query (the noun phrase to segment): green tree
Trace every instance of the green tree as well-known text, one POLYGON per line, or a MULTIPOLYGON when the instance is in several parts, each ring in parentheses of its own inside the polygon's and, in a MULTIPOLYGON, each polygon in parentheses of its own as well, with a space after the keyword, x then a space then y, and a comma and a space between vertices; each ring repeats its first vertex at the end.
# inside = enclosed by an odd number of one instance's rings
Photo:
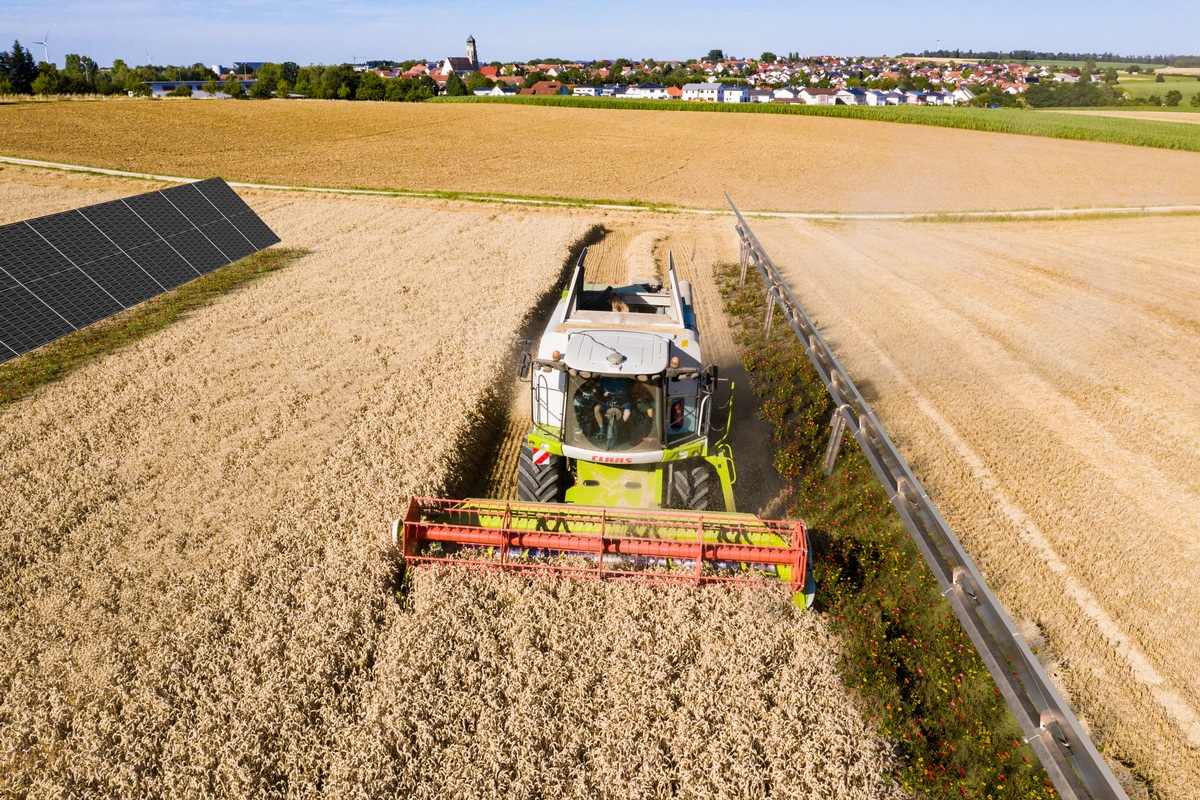
POLYGON ((353 99, 356 95, 357 87, 362 75, 355 71, 351 65, 338 65, 324 70, 321 75, 321 88, 319 96, 324 98, 353 99))
POLYGON ((775 53, 768 51, 764 51, 761 55, 759 60, 764 63, 775 63, 779 60, 775 53))
POLYGON ((168 96, 175 97, 193 97, 193 91, 187 83, 180 83, 177 87, 170 92, 168 96))
POLYGON ((1165 78, 1163 74, 1159 73, 1155 73, 1155 83, 1161 83, 1165 82, 1165 78))
POLYGON ((447 79, 444 93, 448 96, 465 96, 469 93, 465 84, 456 72, 451 72, 447 79))
POLYGON ((30 51, 22 47, 15 39, 11 50, 0 54, 0 72, 6 76, 12 93, 21 94, 29 94, 32 90, 32 83, 38 76, 38 68, 30 51))
POLYGON ((1130 64, 1126 71, 1130 74, 1138 74, 1141 70, 1140 66, 1136 64, 1130 64))
POLYGON ((1085 60, 1083 68, 1084 73, 1089 75, 1096 72, 1096 63, 1093 59, 1089 58, 1085 60))
POLYGON ((294 62, 287 61, 281 64, 282 79, 287 83, 289 87, 294 87, 298 77, 299 71, 299 66, 294 62))
POLYGON ((38 70, 38 75, 31 84, 32 93, 44 96, 61 93, 59 72, 56 65, 46 62, 40 62, 38 70))
POLYGON ((1146 98, 1146 102, 1150 105, 1155 106, 1162 106, 1162 99, 1159 95, 1155 94, 1151 94, 1146 98))
POLYGON ((222 91, 234 99, 247 99, 247 93, 242 83, 236 76, 231 74, 222 87, 222 91))
POLYGON ((1179 106, 1183 98, 1183 96, 1181 92, 1177 90, 1171 90, 1166 93, 1164 100, 1164 106, 1175 107, 1179 106))
POLYGON ((1119 78, 1116 68, 1108 67, 1103 74, 1103 79, 1105 83, 1111 84, 1115 84, 1118 82, 1119 78))
POLYGON ((367 71, 362 74, 355 96, 356 100, 373 101, 383 101, 386 96, 386 81, 373 71, 367 71))
POLYGON ((74 93, 88 93, 96 91, 96 80, 99 70, 95 61, 88 57, 77 54, 66 54, 65 59, 65 64, 62 74, 69 87, 67 91, 74 93))
POLYGON ((220 90, 218 82, 215 77, 212 77, 203 85, 202 90, 210 96, 214 96, 220 90))
POLYGON ((1200 108, 1200 92, 1199 92, 1189 98, 1189 104, 1193 107, 1200 108))
POLYGON ((280 64, 267 62, 261 65, 255 72, 256 81, 250 90, 250 97, 254 99, 267 99, 271 97, 273 92, 278 86, 283 77, 283 71, 280 64))
MULTIPOLYGON (((490 88, 495 85, 493 81, 478 71, 470 73, 465 82, 466 86, 469 92, 474 92, 475 89, 482 88, 490 88)), ((563 79, 569 82, 581 82, 579 81, 572 81, 568 76, 563 79)), ((572 72, 578 72, 577 69, 572 72)))
MULTIPOLYGON (((530 88, 539 81, 545 80, 545 76, 539 71, 533 71, 526 76, 522 84, 522 88, 530 88)), ((449 87, 449 83, 447 83, 447 90, 449 87)))
POLYGON ((725 61, 725 56, 722 49, 711 49, 703 59, 707 61, 725 61))

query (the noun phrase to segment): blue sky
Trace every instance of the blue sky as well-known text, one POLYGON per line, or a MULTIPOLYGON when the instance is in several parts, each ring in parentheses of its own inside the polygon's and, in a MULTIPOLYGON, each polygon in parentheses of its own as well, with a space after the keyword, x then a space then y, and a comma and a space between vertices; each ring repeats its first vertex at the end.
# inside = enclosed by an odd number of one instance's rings
POLYGON ((475 34, 483 61, 554 57, 587 59, 625 57, 685 58, 700 55, 715 47, 738 56, 756 56, 765 50, 781 53, 867 55, 946 48, 1003 50, 1018 49, 1128 53, 1194 53, 1200 49, 1200 2, 1136 5, 1124 0, 1015 0, 1001 4, 943 0, 917 4, 864 0, 851 4, 795 0, 791 2, 635 2, 625 0, 580 4, 537 0, 489 3, 460 0, 372 2, 354 0, 210 0, 201 3, 178 0, 37 0, 4 0, 0 20, 0 50, 17 38, 41 59, 44 48, 31 44, 49 31, 50 58, 61 66, 65 52, 83 52, 106 66, 116 58, 142 65, 150 54, 155 64, 228 63, 237 60, 336 63, 373 58, 435 58, 462 54, 466 35, 475 34))

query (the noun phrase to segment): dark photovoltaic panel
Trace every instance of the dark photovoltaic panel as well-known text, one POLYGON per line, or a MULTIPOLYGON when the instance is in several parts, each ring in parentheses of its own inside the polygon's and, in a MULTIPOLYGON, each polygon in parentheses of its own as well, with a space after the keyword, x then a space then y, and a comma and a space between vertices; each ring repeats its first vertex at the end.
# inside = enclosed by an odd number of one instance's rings
POLYGON ((207 181, 195 185, 214 206, 228 219, 232 218, 245 213, 251 211, 247 204, 240 198, 232 188, 222 181, 207 181))
POLYGON ((3 362, 281 241, 223 180, 216 178, 29 220, 0 227, 0 362, 3 362))

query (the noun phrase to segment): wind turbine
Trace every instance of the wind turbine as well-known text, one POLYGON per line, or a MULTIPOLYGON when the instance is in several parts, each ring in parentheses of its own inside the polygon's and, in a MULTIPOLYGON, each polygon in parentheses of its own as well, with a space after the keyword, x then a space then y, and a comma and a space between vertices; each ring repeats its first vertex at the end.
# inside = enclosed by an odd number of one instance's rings
POLYGON ((153 59, 151 55, 147 49, 145 52, 147 60, 147 66, 153 66, 153 59))
POLYGON ((49 32, 47 31, 43 41, 37 41, 33 43, 36 45, 42 45, 44 48, 45 60, 46 64, 50 62, 48 50, 48 46, 49 32))

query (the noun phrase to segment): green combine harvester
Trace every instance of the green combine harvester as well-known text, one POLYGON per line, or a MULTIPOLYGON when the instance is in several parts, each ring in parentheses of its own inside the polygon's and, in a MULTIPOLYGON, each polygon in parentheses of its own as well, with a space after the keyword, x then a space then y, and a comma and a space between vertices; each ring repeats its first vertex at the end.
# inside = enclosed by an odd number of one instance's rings
POLYGON ((732 401, 717 409, 718 368, 704 364, 689 282, 678 280, 672 257, 668 260, 667 285, 650 282, 616 286, 584 282, 585 248, 536 348, 526 340, 518 375, 531 385, 532 426, 521 448, 518 477, 518 501, 412 499, 405 519, 395 521, 393 534, 408 565, 440 560, 480 568, 546 571, 595 578, 771 586, 786 581, 800 606, 811 606, 813 591, 807 531, 801 521, 775 522, 736 512, 733 490, 736 472, 727 437, 732 415, 732 401), (714 430, 711 417, 720 409, 726 416, 722 431, 714 430), (709 437, 720 431, 723 437, 712 444, 709 437))

